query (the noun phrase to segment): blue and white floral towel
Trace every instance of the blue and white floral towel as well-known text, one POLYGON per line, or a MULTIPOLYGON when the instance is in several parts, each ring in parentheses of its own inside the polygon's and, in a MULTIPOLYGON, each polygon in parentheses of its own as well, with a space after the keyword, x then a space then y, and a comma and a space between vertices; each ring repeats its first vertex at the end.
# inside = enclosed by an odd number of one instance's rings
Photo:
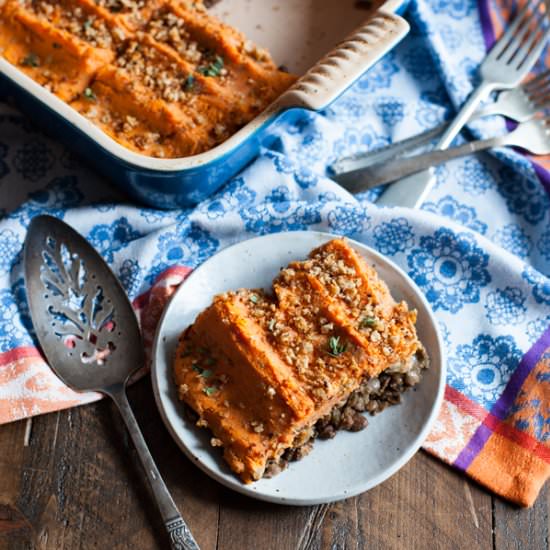
MULTIPOLYGON (((420 0, 413 2, 408 15, 413 27, 411 35, 323 114, 304 113, 299 125, 277 128, 280 136, 276 149, 263 151, 258 159, 214 197, 192 209, 166 212, 126 204, 109 185, 84 167, 64 149, 39 133, 25 117, 0 103, 0 195, 5 211, 0 212, 0 423, 94 400, 98 395, 77 396, 59 383, 41 359, 32 338, 22 279, 21 250, 29 220, 38 213, 49 213, 64 219, 92 242, 118 275, 140 313, 146 338, 150 338, 165 296, 184 279, 188 271, 225 246, 254 235, 311 228, 351 236, 379 250, 400 265, 424 291, 441 325, 449 358, 448 384, 444 408, 425 448, 502 495, 526 506, 532 503, 548 475, 550 453, 546 445, 550 432, 550 284, 550 200, 531 163, 513 152, 472 157, 447 164, 437 171, 437 184, 422 210, 380 209, 371 203, 374 194, 353 198, 324 175, 327 164, 340 156, 371 149, 439 124, 471 90, 474 71, 484 55, 491 28, 486 1, 420 0)), ((505 128, 502 119, 479 122, 474 131, 482 135, 505 128)))

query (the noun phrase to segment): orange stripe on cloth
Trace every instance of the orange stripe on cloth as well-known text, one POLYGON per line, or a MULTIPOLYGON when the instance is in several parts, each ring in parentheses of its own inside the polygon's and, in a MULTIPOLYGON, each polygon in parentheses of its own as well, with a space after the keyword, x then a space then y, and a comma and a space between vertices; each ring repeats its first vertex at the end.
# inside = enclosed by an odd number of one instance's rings
POLYGON ((550 464, 537 456, 529 450, 500 434, 494 433, 490 437, 480 452, 474 459, 466 471, 477 482, 505 498, 522 506, 531 506, 535 501, 543 485, 550 474, 550 464))
MULTIPOLYGON (((59 410, 94 401, 100 398, 100 394, 94 392, 84 393, 76 393, 63 384, 55 375, 38 353, 25 356, 23 351, 20 356, 9 363, 3 364, 0 368, 0 424, 9 422, 36 415, 59 410)), ((14 356, 19 352, 29 348, 20 348, 12 351, 14 356)))

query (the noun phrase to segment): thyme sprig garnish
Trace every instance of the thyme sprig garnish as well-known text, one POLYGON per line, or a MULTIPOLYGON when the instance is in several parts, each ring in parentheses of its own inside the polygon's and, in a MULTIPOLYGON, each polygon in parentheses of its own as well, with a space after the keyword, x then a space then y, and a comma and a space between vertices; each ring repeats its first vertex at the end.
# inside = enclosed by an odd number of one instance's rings
POLYGON ((29 54, 24 57, 21 61, 21 65, 31 67, 36 67, 40 66, 40 59, 38 55, 36 53, 30 52, 29 54))
POLYGON ((340 336, 331 336, 328 343, 329 349, 328 353, 333 357, 337 357, 346 351, 347 347, 347 343, 342 341, 341 340, 340 336))
POLYGON ((195 77, 191 74, 189 74, 186 79, 185 82, 184 87, 185 91, 192 91, 195 85, 195 77))
POLYGON ((206 66, 202 66, 197 68, 198 72, 205 76, 211 77, 215 77, 220 76, 224 67, 224 61, 222 57, 216 56, 213 62, 206 66))
POLYGON ((85 98, 91 101, 95 101, 97 99, 95 94, 93 90, 91 88, 87 87, 84 91, 83 94, 85 98))
MULTIPOLYGON (((197 362, 192 365, 192 369, 199 374, 200 377, 207 378, 213 376, 213 371, 209 369, 205 369, 201 367, 197 362)), ((214 363, 209 363, 212 364, 214 363)))
POLYGON ((361 328, 372 328, 376 326, 379 320, 375 317, 369 316, 363 318, 360 324, 361 328))

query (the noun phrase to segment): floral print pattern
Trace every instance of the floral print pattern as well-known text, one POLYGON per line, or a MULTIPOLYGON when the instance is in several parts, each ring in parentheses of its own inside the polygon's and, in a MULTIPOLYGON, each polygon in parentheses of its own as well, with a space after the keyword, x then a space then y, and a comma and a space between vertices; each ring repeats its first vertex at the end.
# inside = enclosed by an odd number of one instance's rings
POLYGON ((485 307, 487 317, 492 325, 509 325, 521 323, 524 320, 526 311, 525 303, 526 299, 521 289, 514 287, 507 287, 504 289, 498 289, 488 294, 486 298, 485 307))
POLYGON ((531 238, 525 232, 518 224, 507 224, 496 231, 492 240, 508 252, 522 259, 527 258, 531 252, 532 244, 531 238))
POLYGON ((399 68, 395 61, 395 52, 391 52, 385 56, 361 78, 357 84, 357 87, 364 93, 371 92, 380 89, 385 89, 390 88, 393 76, 399 72, 399 68))
POLYGON ((489 257, 477 244, 474 238, 469 233, 461 233, 455 234, 447 229, 441 228, 432 236, 421 237, 420 248, 413 249, 407 258, 411 276, 425 293, 427 298, 435 310, 441 309, 456 313, 466 304, 479 302, 481 288, 485 286, 491 281, 491 277, 487 269, 489 257))
POLYGON ((22 244, 17 234, 10 229, 0 230, 0 274, 7 274, 18 257, 21 249, 22 244))
POLYGON ((522 274, 523 279, 530 285, 532 294, 536 302, 550 306, 550 279, 531 267, 527 267, 522 274))
POLYGON ((501 394, 522 355, 512 336, 499 336, 494 338, 486 334, 481 334, 475 338, 471 344, 464 344, 457 347, 456 354, 449 359, 449 369, 451 376, 451 385, 476 401, 481 402, 483 406, 489 410, 501 394))
POLYGON ((102 224, 95 226, 93 230, 89 233, 88 238, 90 242, 105 258, 108 262, 112 262, 114 258, 114 253, 126 247, 133 240, 138 238, 142 235, 133 229, 126 217, 117 218, 112 224, 102 224))
POLYGON ((289 189, 283 185, 273 190, 273 191, 260 206, 255 206, 244 209, 241 213, 243 219, 247 230, 260 235, 282 231, 289 231, 305 229, 310 225, 321 222, 321 217, 317 209, 304 203, 296 202, 289 189))
POLYGON ((437 204, 432 202, 427 202, 422 205, 422 209, 431 212, 438 214, 454 221, 465 227, 469 228, 482 234, 485 234, 487 230, 487 224, 480 221, 477 217, 476 209, 460 203, 450 195, 448 195, 439 200, 437 204))
POLYGON ((129 259, 125 259, 122 264, 119 271, 119 279, 128 294, 130 298, 134 298, 137 294, 142 282, 142 270, 137 260, 129 259))
POLYGON ((396 218, 389 222, 385 222, 374 228, 374 235, 375 245, 378 250, 384 254, 391 256, 404 251, 412 247, 414 243, 414 233, 412 227, 405 218, 396 218))
POLYGON ((170 267, 176 265, 182 265, 190 267, 195 267, 210 256, 218 249, 219 241, 213 237, 197 223, 186 221, 178 225, 174 231, 164 233, 158 238, 157 251, 152 263, 153 267, 148 275, 147 280, 152 284, 161 273, 170 267))
POLYGON ((465 161, 460 171, 459 181, 461 182, 465 192, 474 196, 481 195, 493 187, 493 179, 489 170, 486 164, 476 159, 470 158, 465 161))
POLYGON ((44 142, 36 140, 24 144, 20 149, 16 151, 14 159, 14 166, 24 179, 34 182, 39 180, 48 174, 48 171, 52 168, 54 161, 54 157, 52 152, 44 142))
POLYGON ((525 175, 508 167, 504 167, 500 172, 500 184, 498 188, 499 191, 505 199, 510 212, 520 215, 530 224, 536 224, 544 219, 545 214, 549 211, 550 205, 550 200, 534 174, 525 175))

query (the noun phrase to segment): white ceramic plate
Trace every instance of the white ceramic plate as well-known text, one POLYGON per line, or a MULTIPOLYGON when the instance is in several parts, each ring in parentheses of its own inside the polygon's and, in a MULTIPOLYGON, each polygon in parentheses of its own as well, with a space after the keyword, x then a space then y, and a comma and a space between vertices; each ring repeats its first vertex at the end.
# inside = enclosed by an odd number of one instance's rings
POLYGON ((411 307, 418 310, 417 332, 430 354, 431 364, 418 387, 406 393, 402 404, 389 408, 375 417, 369 417, 369 426, 359 433, 339 432, 333 440, 315 442, 313 451, 301 461, 291 463, 287 469, 275 477, 245 485, 229 469, 223 460, 220 449, 210 447, 208 430, 198 428, 185 418, 172 381, 171 364, 179 335, 212 300, 213 296, 224 291, 245 287, 269 287, 279 270, 293 260, 305 259, 310 251, 335 236, 317 232, 293 232, 269 235, 245 241, 223 250, 197 268, 177 291, 167 307, 159 324, 153 350, 152 378, 156 400, 167 428, 186 455, 210 476, 229 488, 258 499, 285 504, 308 505, 334 501, 359 494, 379 484, 397 471, 416 453, 432 426, 442 401, 445 381, 445 360, 437 323, 424 297, 410 278, 390 261, 366 246, 352 241, 354 248, 376 267, 380 275, 388 284, 395 299, 405 299, 411 307))

